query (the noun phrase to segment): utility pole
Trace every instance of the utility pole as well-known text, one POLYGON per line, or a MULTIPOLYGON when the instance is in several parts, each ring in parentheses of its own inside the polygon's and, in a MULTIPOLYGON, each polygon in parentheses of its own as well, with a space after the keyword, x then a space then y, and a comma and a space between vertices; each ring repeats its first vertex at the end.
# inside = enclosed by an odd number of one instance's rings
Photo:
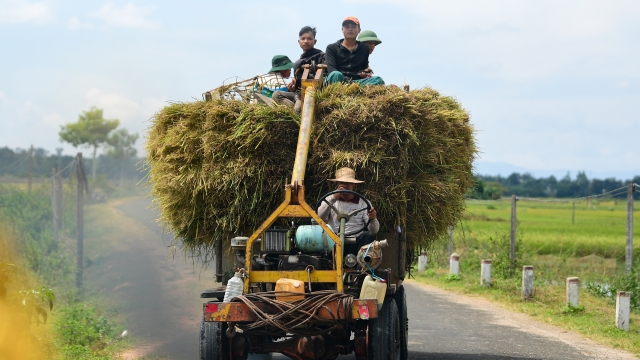
POLYGON ((448 257, 452 254, 453 250, 453 232, 454 228, 452 224, 448 229, 448 236, 447 253, 447 257, 448 257))
POLYGON ((52 192, 51 196, 53 215, 53 232, 54 244, 57 246, 59 242, 58 227, 58 221, 59 213, 58 215, 57 194, 57 178, 55 168, 52 168, 52 192))
POLYGON ((627 202, 627 229, 625 263, 626 267, 625 269, 627 275, 631 274, 633 263, 633 205, 634 185, 632 181, 628 181, 627 202))
POLYGON ((59 164, 57 168, 56 179, 56 201, 57 227, 59 232, 62 228, 63 212, 63 192, 62 175, 61 170, 59 164))
POLYGON ((515 271, 516 259, 516 228, 517 224, 516 215, 516 204, 517 198, 514 193, 511 200, 511 218, 510 241, 510 270, 512 275, 515 271))
POLYGON ((31 193, 32 187, 33 166, 33 145, 31 145, 29 152, 29 165, 28 184, 28 193, 31 193))
POLYGON ((88 185, 82 159, 82 154, 81 152, 77 154, 76 162, 77 161, 76 167, 77 183, 77 202, 76 231, 77 244, 76 283, 76 288, 82 288, 83 278, 83 215, 84 191, 88 192, 88 185))

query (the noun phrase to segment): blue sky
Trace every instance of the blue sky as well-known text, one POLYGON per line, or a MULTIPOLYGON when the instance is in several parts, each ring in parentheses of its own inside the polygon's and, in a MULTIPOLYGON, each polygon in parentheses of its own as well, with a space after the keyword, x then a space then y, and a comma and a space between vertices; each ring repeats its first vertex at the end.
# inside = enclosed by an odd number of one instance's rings
POLYGON ((390 84, 410 84, 412 88, 429 86, 457 98, 471 114, 481 152, 476 168, 482 173, 529 171, 538 176, 586 170, 591 175, 624 177, 640 171, 638 152, 640 88, 640 1, 444 1, 374 0, 326 1, 307 6, 288 1, 277 5, 262 1, 213 2, 0 0, 0 146, 27 148, 31 144, 51 151, 62 146, 68 154, 77 151, 68 145, 60 145, 57 133, 61 124, 76 121, 79 113, 93 105, 104 109, 105 118, 118 118, 129 131, 144 133, 150 117, 168 101, 189 101, 233 76, 249 77, 269 71, 271 56, 284 53, 293 59, 298 58, 297 33, 304 24, 318 27, 318 48, 340 39, 340 21, 349 14, 359 17, 363 30, 374 30, 383 41, 370 58, 371 67, 390 84))

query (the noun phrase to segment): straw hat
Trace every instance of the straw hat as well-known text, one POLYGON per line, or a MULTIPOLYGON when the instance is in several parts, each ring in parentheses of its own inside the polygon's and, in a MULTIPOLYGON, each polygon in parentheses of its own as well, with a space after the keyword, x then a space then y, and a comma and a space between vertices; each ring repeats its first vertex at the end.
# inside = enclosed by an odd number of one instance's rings
POLYGON ((335 179, 328 179, 328 181, 339 182, 356 183, 356 184, 365 182, 355 179, 355 171, 352 169, 347 167, 343 167, 343 168, 338 169, 335 174, 335 179))

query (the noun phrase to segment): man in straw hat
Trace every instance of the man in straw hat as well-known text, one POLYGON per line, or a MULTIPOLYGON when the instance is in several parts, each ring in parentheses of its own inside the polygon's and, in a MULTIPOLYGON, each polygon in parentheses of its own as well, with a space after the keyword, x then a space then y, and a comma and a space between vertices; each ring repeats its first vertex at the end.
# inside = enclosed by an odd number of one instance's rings
MULTIPOLYGON (((345 247, 345 254, 350 253, 356 254, 359 248, 374 241, 374 236, 379 230, 379 223, 376 217, 376 211, 373 207, 368 212, 362 211, 354 215, 345 225, 345 232, 348 233, 362 228, 370 219, 371 221, 366 230, 356 235, 356 244, 347 244, 345 247)), ((345 193, 337 193, 326 200, 339 211, 348 213, 354 210, 366 207, 366 203, 361 199, 351 194, 345 193)), ((354 191, 355 185, 364 182, 355 178, 355 171, 349 167, 344 167, 337 170, 335 174, 335 179, 328 180, 337 183, 337 190, 349 190, 354 191)), ((323 201, 318 210, 318 215, 333 229, 338 232, 340 223, 334 211, 323 201)))

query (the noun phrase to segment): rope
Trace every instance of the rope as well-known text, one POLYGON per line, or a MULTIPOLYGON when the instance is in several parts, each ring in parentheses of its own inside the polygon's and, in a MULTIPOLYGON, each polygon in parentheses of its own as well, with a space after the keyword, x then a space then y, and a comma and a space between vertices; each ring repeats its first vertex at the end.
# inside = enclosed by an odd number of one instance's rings
POLYGON ((284 291, 247 294, 234 297, 230 302, 241 302, 248 306, 259 320, 250 324, 236 324, 243 332, 257 335, 284 336, 288 334, 301 335, 316 335, 329 333, 343 323, 351 320, 351 309, 354 297, 350 295, 331 290, 324 290, 308 293, 299 293, 284 291), (291 303, 277 300, 276 296, 289 295, 304 295, 305 299, 291 303), (277 312, 273 314, 264 313, 255 303, 264 303, 276 308, 277 312), (334 314, 326 305, 328 302, 338 301, 338 314, 334 314), (318 316, 318 312, 322 307, 331 314, 332 319, 323 319, 318 316), (344 318, 341 323, 339 317, 341 307, 344 318))
MULTIPOLYGON (((375 274, 373 269, 372 269, 368 263, 366 263, 366 265, 370 272, 372 277, 377 279, 384 283, 386 283, 386 280, 383 279, 375 274)), ((373 243, 372 241, 367 248, 367 249, 363 257, 366 257, 373 243)))

